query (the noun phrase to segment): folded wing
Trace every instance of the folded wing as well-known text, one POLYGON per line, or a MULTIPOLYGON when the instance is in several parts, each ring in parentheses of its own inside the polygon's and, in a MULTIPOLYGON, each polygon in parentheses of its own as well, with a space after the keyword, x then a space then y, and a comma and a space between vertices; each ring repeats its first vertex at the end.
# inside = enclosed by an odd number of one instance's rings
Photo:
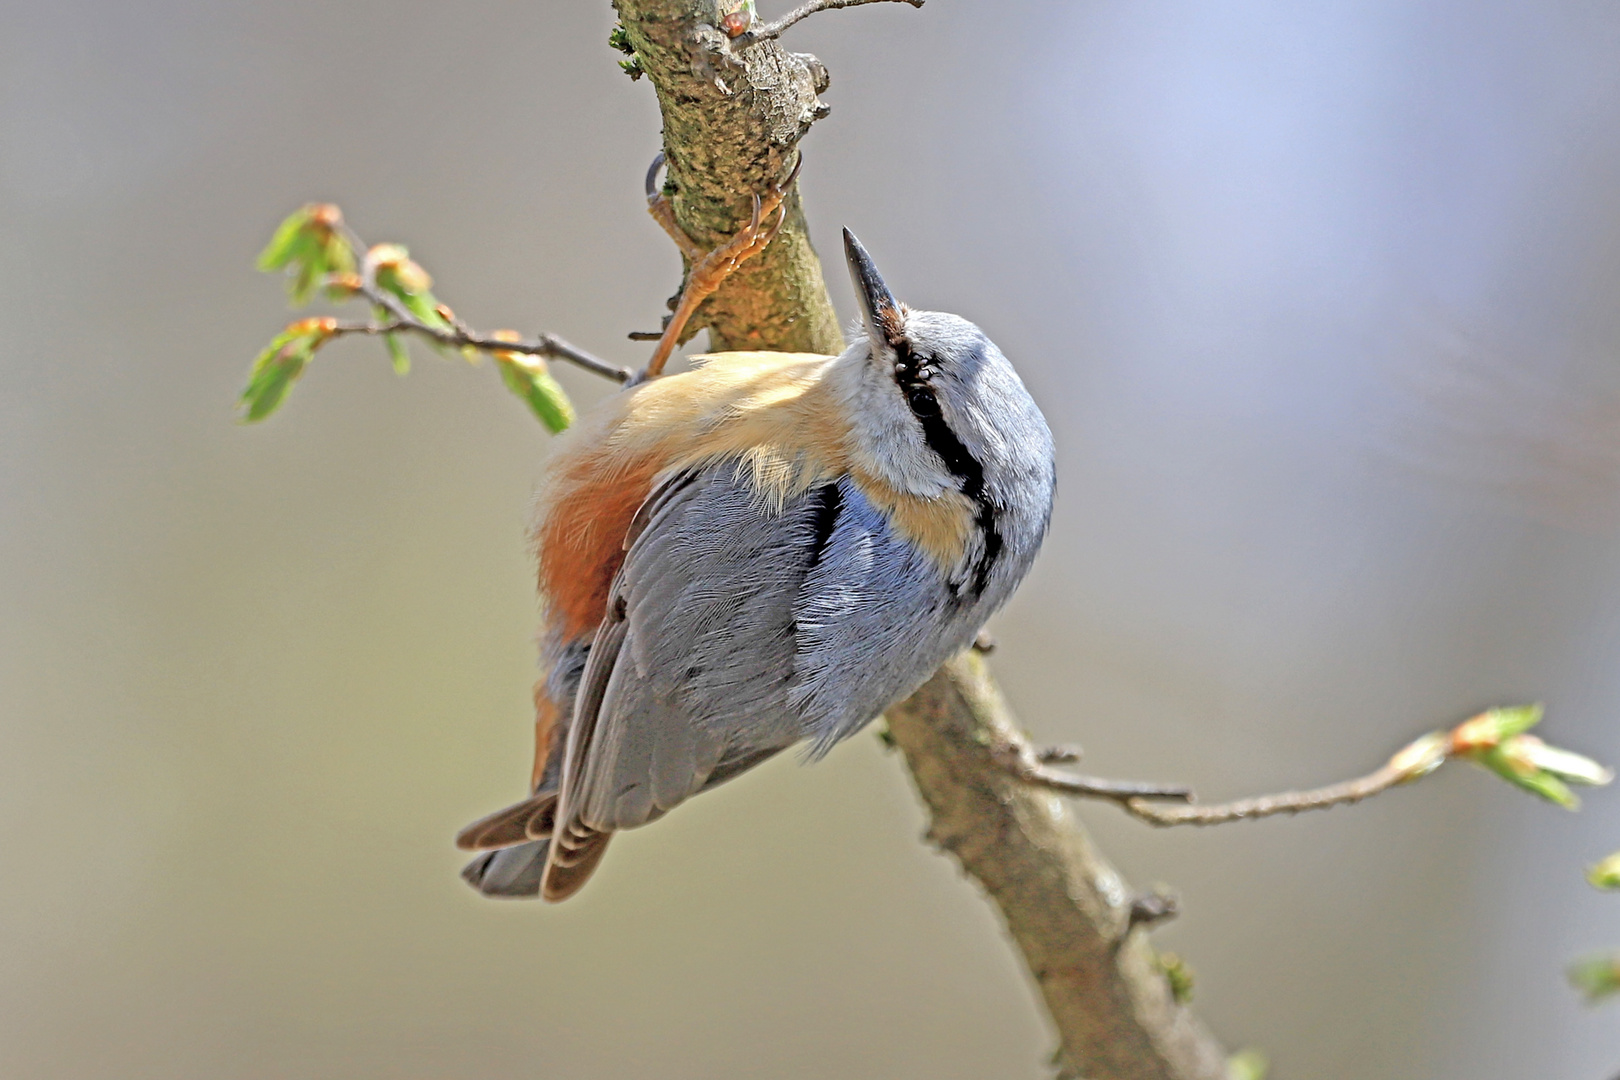
POLYGON ((583 885, 612 832, 653 821, 695 792, 744 770, 803 738, 806 725, 788 698, 795 672, 795 601, 811 568, 818 540, 818 488, 776 510, 762 504, 733 463, 724 462, 667 479, 657 487, 632 527, 627 554, 587 661, 566 744, 560 797, 541 895, 560 901, 583 885))

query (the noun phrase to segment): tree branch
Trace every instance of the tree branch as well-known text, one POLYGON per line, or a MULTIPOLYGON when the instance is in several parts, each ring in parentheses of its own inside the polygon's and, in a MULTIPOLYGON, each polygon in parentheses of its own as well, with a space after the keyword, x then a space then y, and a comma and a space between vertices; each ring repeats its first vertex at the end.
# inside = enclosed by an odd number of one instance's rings
MULTIPOLYGON (((777 38, 788 28, 805 18, 818 12, 879 2, 884 0, 812 0, 779 19, 758 26, 740 35, 740 39, 749 42, 777 38)), ((926 0, 897 0, 921 8, 926 0)))
MULTIPOLYGON (((903 752, 933 819, 930 835, 957 855, 1002 911, 1057 1027, 1068 1072, 1095 1080, 1225 1080, 1225 1051, 1176 1000, 1143 932, 1131 930, 1131 894, 1062 801, 1016 780, 990 748, 1021 739, 981 657, 968 653, 946 664, 920 691, 888 711, 890 731, 903 752)), ((785 53, 773 40, 733 40, 707 22, 713 6, 696 0, 614 0, 628 41, 659 95, 669 176, 663 189, 682 232, 710 250, 736 233, 751 211, 751 195, 786 173, 785 163, 812 122, 827 113, 815 95, 828 84, 824 67, 811 55, 785 53)), ((838 353, 843 341, 805 225, 796 187, 786 197, 784 228, 773 243, 731 277, 699 310, 690 326, 708 326, 713 347, 838 353)))
MULTIPOLYGON (((625 39, 655 87, 664 123, 665 179, 662 190, 680 230, 705 251, 717 248, 739 232, 749 219, 753 193, 765 191, 788 172, 799 140, 828 109, 817 96, 828 84, 826 70, 813 55, 785 52, 774 40, 738 43, 709 23, 711 5, 698 0, 616 0, 625 39)), ((770 245, 743 266, 700 306, 681 334, 681 341, 707 327, 712 349, 754 349, 830 353, 842 351, 843 338, 808 235, 796 183, 786 193, 781 231, 770 245)))

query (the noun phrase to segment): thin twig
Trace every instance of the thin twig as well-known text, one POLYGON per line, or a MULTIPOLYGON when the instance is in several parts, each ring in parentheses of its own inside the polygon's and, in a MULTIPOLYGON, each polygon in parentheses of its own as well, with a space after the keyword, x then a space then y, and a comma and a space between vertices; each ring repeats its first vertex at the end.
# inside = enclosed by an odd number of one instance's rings
MULTIPOLYGON (((743 40, 737 44, 745 44, 760 40, 773 39, 800 20, 821 11, 863 5, 884 0, 809 0, 809 2, 777 20, 759 25, 740 36, 743 40)), ((918 8, 923 6, 925 0, 897 0, 918 8)))
POLYGON ((1162 806, 1148 800, 1193 800, 1188 787, 1105 780, 1072 774, 1046 767, 1054 756, 1037 751, 1027 743, 997 747, 996 756, 1012 774, 1025 782, 1064 793, 1113 801, 1133 817, 1156 826, 1196 825, 1205 826, 1322 809, 1359 802, 1401 784, 1420 779, 1466 748, 1467 744, 1445 732, 1426 734, 1401 750, 1380 768, 1365 776, 1310 790, 1277 793, 1212 805, 1162 806))
POLYGON ((1133 929, 1139 926, 1150 927, 1177 916, 1180 912, 1179 899, 1173 894, 1157 888, 1150 892, 1136 895, 1131 900, 1127 925, 1127 930, 1133 929))
POLYGON ((567 361, 595 374, 623 384, 631 379, 633 372, 605 361, 555 335, 550 334, 510 341, 474 331, 445 308, 443 312, 450 329, 430 325, 421 321, 395 296, 378 286, 375 279, 375 268, 363 256, 372 249, 344 222, 339 227, 350 246, 361 259, 359 294, 392 317, 390 322, 339 322, 333 331, 334 336, 349 334, 379 335, 393 333, 413 333, 454 348, 470 347, 487 352, 505 352, 540 356, 567 361))
POLYGON ((1050 752, 1039 752, 1027 742, 1004 741, 991 748, 992 755, 1014 776, 1028 783, 1072 795, 1113 800, 1128 808, 1132 802, 1149 799, 1191 801, 1193 792, 1186 785, 1114 780, 1056 771, 1046 766, 1049 761, 1074 761, 1079 755, 1072 749, 1065 748, 1050 752))
POLYGON ((1194 805, 1173 807, 1157 806, 1140 799, 1125 800, 1122 805, 1128 814, 1155 826, 1196 825, 1205 826, 1329 808, 1359 802, 1415 778, 1409 771, 1387 765, 1363 777, 1306 791, 1286 792, 1237 800, 1224 804, 1205 806, 1194 805))
POLYGON ((415 333, 454 348, 471 347, 486 352, 507 352, 566 360, 594 373, 622 383, 629 381, 633 373, 628 369, 612 366, 556 336, 547 334, 534 339, 508 340, 474 332, 456 323, 453 330, 445 330, 427 325, 413 318, 396 318, 386 323, 372 322, 339 321, 331 332, 333 337, 352 334, 377 335, 396 333, 415 333))

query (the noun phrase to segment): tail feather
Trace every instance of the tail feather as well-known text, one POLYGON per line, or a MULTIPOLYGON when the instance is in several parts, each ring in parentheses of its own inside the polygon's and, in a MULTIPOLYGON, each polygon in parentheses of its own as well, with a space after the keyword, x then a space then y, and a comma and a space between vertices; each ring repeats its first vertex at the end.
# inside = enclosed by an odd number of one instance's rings
POLYGON ((549 866, 544 868, 541 890, 542 897, 549 902, 559 902, 567 899, 579 891, 596 870, 613 835, 611 831, 598 832, 590 829, 571 842, 565 842, 552 852, 549 866))
POLYGON ((524 801, 495 812, 465 827, 456 837, 456 845, 463 850, 484 850, 508 847, 529 841, 549 838, 553 829, 557 799, 556 790, 539 793, 524 801))
POLYGON ((485 853, 468 863, 461 872, 462 878, 483 895, 494 898, 523 899, 539 896, 541 878, 547 862, 548 840, 537 840, 485 853))

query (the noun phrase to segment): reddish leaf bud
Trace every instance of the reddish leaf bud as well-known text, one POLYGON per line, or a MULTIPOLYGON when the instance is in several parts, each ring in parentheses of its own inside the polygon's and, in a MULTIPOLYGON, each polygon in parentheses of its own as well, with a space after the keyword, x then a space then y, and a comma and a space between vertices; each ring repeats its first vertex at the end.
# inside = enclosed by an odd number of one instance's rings
POLYGON ((330 232, 340 226, 342 222, 341 210, 334 204, 310 204, 307 209, 310 224, 315 227, 330 232))

